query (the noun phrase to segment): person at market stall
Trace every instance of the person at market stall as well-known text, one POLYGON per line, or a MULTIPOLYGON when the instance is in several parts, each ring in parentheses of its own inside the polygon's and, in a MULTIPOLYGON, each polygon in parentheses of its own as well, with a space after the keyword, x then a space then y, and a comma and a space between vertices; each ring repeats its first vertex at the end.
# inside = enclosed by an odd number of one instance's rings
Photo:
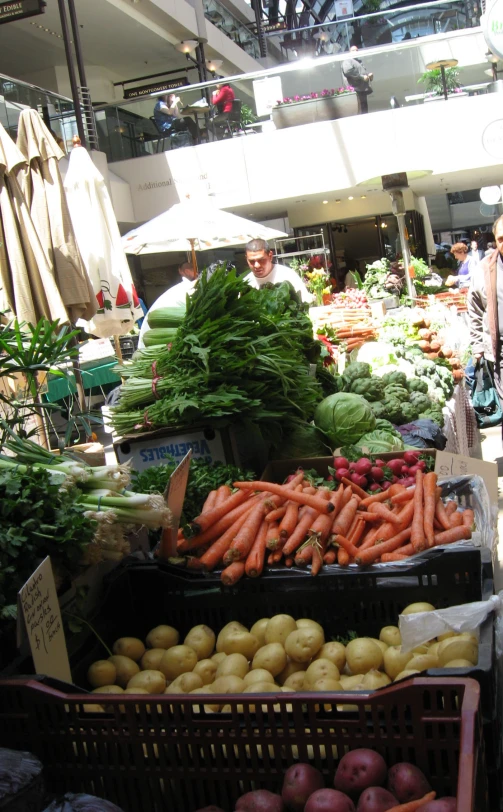
POLYGON ((309 303, 313 302, 313 297, 309 292, 304 282, 294 270, 274 262, 274 254, 266 241, 262 239, 253 239, 245 247, 246 261, 252 272, 246 275, 245 280, 253 287, 257 289, 268 283, 277 284, 285 281, 289 282, 300 296, 303 302, 309 303))
POLYGON ((361 59, 356 58, 354 54, 359 50, 355 44, 350 47, 350 52, 354 55, 347 59, 342 62, 342 72, 344 77, 348 84, 354 88, 357 94, 359 115, 368 113, 368 97, 373 91, 371 85, 373 78, 373 74, 366 69, 361 59))
POLYGON ((496 249, 476 266, 468 294, 467 305, 473 358, 477 361, 483 357, 493 367, 495 384, 501 402, 503 403, 503 232, 503 214, 495 222, 492 230, 495 238, 496 249))
POLYGON ((487 248, 484 255, 486 257, 490 255, 491 255, 494 250, 495 246, 495 244, 491 242, 488 242, 487 244, 487 248))
POLYGON ((479 263, 468 255, 468 248, 464 242, 459 242, 452 245, 451 252, 456 260, 460 263, 457 270, 457 274, 448 276, 445 282, 446 286, 451 287, 459 287, 459 289, 465 289, 469 287, 471 278, 479 263))
POLYGON ((148 323, 148 314, 153 311, 161 308, 172 307, 180 307, 186 305, 186 296, 191 295, 194 291, 198 276, 198 272, 195 270, 190 262, 183 262, 178 269, 178 273, 181 277, 181 281, 167 290, 157 298, 149 309, 143 321, 139 336, 138 348, 141 349, 145 347, 143 339, 145 334, 151 329, 148 323))

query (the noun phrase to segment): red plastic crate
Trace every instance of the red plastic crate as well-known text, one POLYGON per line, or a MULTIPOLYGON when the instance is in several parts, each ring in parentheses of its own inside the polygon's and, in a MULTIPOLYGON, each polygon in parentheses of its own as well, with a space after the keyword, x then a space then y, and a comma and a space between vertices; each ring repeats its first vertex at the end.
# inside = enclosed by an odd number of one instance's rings
POLYGON ((0 745, 31 750, 43 760, 48 788, 56 793, 85 791, 116 803, 125 810, 192 812, 212 803, 232 812, 236 797, 254 788, 280 789, 285 768, 296 761, 308 761, 322 771, 329 786, 343 753, 359 747, 370 747, 380 752, 389 765, 401 761, 412 761, 424 771, 438 795, 457 795, 459 812, 490 812, 479 706, 480 688, 475 680, 418 678, 369 694, 351 694, 351 703, 358 710, 336 708, 349 701, 347 694, 316 694, 250 694, 233 697, 211 695, 212 702, 231 707, 228 713, 214 714, 186 695, 152 696, 106 695, 106 713, 86 713, 83 704, 97 701, 97 695, 65 693, 44 680, 21 678, 0 681, 0 745))

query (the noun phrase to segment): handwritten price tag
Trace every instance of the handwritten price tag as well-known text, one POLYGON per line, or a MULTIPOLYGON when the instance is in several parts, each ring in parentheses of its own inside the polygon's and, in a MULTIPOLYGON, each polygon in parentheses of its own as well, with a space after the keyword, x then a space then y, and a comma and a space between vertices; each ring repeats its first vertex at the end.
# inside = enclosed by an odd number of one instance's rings
POLYGON ((498 480, 497 463, 493 462, 484 461, 461 455, 458 455, 443 451, 437 451, 435 462, 435 471, 439 478, 453 477, 467 475, 479 475, 484 481, 492 503, 497 505, 498 497, 498 480))
POLYGON ((174 471, 170 478, 164 494, 164 498, 173 516, 173 527, 163 531, 160 553, 162 558, 168 558, 176 555, 177 534, 185 496, 192 454, 192 450, 190 448, 189 451, 174 471))
MULTIPOLYGON (((37 674, 42 674, 68 682, 72 681, 64 630, 50 558, 46 557, 18 593, 18 621, 22 624, 24 618, 24 628, 30 645, 32 656, 37 674)), ((19 631, 23 637, 22 625, 18 630, 18 646, 19 644, 19 631)))

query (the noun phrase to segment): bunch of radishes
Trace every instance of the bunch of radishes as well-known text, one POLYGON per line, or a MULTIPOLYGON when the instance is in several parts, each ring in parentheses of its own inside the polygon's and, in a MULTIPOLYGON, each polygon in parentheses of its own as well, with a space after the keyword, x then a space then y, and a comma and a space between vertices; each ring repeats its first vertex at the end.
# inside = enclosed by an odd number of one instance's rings
POLYGON ((338 293, 334 293, 332 297, 332 306, 339 308, 346 308, 351 309, 364 308, 368 306, 366 295, 363 290, 359 290, 354 288, 346 288, 345 292, 338 293))
POLYGON ((361 488, 373 493, 388 489, 392 484, 399 483, 407 488, 415 483, 415 477, 417 470, 427 470, 427 461, 421 457, 421 451, 405 451, 401 457, 388 460, 377 459, 373 461, 367 457, 363 457, 356 461, 351 462, 344 456, 335 457, 333 463, 334 467, 328 479, 330 481, 335 480, 340 482, 345 477, 361 488))

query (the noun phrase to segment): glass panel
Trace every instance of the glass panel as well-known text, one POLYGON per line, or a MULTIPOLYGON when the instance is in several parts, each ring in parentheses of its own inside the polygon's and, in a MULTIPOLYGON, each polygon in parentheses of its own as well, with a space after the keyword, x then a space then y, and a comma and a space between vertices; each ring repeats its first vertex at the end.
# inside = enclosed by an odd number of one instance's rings
POLYGON ((256 59, 260 58, 260 50, 258 40, 256 36, 224 6, 216 0, 203 0, 205 15, 209 20, 213 24, 251 56, 256 59))
POLYGON ((65 98, 18 81, 5 76, 0 75, 0 121, 15 141, 17 136, 18 120, 23 109, 30 108, 37 110, 42 117, 46 125, 51 131, 63 150, 67 151, 71 146, 72 137, 77 131, 72 101, 65 98))

